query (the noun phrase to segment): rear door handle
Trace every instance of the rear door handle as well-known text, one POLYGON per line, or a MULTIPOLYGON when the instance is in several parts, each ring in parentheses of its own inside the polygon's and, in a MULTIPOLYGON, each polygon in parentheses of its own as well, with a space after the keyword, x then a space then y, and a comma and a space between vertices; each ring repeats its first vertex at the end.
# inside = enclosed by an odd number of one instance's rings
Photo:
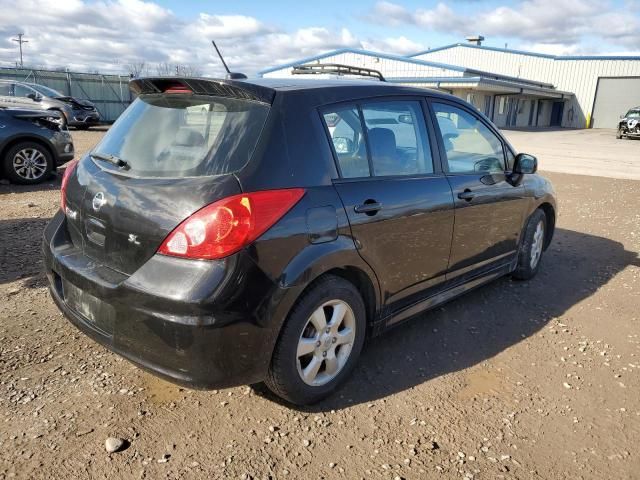
POLYGON ((368 201, 360 205, 356 205, 353 210, 357 213, 374 214, 382 209, 382 204, 378 202, 372 201, 368 201))
POLYGON ((462 200, 470 201, 477 195, 468 189, 466 189, 458 194, 458 198, 462 200))

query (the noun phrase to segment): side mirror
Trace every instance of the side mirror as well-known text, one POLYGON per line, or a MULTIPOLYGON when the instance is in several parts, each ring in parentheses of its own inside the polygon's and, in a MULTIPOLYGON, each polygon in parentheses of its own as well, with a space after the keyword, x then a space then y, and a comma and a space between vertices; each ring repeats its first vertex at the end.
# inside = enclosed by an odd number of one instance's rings
POLYGON ((34 101, 40 101, 41 99, 41 97, 34 93, 30 93, 25 97, 29 98, 34 101))
POLYGON ((524 153, 519 153, 515 158, 513 173, 519 175, 528 174, 532 174, 536 173, 538 166, 537 158, 535 156, 524 153))
POLYGON ((334 137, 333 140, 334 147, 337 154, 350 154, 354 153, 354 142, 350 138, 344 137, 334 137))
POLYGON ((400 123, 409 124, 413 124, 413 119, 412 115, 408 114, 400 114, 398 117, 398 122, 400 123))

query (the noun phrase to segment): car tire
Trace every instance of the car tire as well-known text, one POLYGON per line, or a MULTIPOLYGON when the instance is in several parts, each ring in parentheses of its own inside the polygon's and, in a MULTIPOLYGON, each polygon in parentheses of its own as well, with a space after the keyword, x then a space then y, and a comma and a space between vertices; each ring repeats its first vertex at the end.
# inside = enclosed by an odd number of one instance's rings
POLYGON ((307 405, 315 403, 327 397, 347 378, 354 368, 364 343, 366 327, 366 311, 361 295, 353 284, 337 276, 328 275, 321 278, 301 296, 289 314, 281 332, 272 357, 265 384, 276 395, 293 404, 300 405, 307 405))
POLYGON ((530 279, 536 275, 539 269, 545 247, 545 241, 547 237, 547 219, 545 213, 538 208, 529 218, 523 233, 522 243, 518 255, 518 259, 516 268, 512 274, 512 277, 518 280, 526 280, 530 279))
POLYGON ((617 131, 616 135, 616 139, 621 139, 622 137, 622 130, 619 128, 617 131))
POLYGON ((13 183, 29 185, 39 183, 48 179, 53 170, 53 160, 51 154, 45 146, 35 142, 20 142, 9 149, 5 154, 3 161, 3 168, 5 176, 13 183))

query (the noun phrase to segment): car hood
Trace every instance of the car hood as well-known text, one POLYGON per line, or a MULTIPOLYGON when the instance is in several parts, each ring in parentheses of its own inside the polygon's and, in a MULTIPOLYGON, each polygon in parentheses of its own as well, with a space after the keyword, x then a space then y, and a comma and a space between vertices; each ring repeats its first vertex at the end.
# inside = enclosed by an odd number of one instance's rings
POLYGON ((53 110, 49 110, 45 111, 41 110, 20 108, 7 108, 2 110, 11 112, 11 115, 16 118, 44 118, 53 117, 60 118, 61 114, 53 110))
POLYGON ((76 105, 88 107, 95 107, 95 105, 91 102, 87 100, 79 99, 72 97, 66 96, 64 97, 56 97, 55 100, 65 103, 73 105, 76 105))

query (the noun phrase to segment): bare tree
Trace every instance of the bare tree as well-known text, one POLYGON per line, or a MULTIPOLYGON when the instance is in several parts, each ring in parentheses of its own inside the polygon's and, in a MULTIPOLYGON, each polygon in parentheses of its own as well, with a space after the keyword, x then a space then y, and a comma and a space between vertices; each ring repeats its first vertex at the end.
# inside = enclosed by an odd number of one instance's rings
POLYGON ((191 64, 173 64, 165 62, 159 63, 155 66, 156 73, 160 76, 176 76, 197 77, 202 75, 202 70, 199 66, 191 64))
POLYGON ((147 64, 144 60, 139 60, 126 64, 125 67, 132 78, 135 78, 146 75, 148 72, 149 68, 147 64))
POLYGON ((156 64, 155 69, 158 76, 168 76, 175 75, 175 68, 170 64, 166 62, 164 62, 156 64))
POLYGON ((176 71, 177 71, 179 75, 189 77, 197 77, 202 76, 202 70, 200 66, 191 64, 185 64, 183 65, 177 65, 176 71))

